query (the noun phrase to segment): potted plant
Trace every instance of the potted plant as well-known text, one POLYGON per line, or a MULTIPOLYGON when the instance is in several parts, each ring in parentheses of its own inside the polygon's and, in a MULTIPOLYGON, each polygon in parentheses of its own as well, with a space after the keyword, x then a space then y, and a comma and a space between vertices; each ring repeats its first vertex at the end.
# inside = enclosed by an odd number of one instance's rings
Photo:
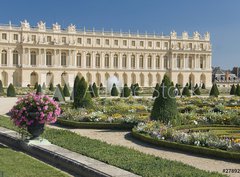
POLYGON ((57 118, 60 114, 61 110, 57 102, 56 102, 51 98, 49 96, 40 94, 31 93, 27 95, 18 99, 15 106, 10 110, 11 119, 12 119, 15 125, 21 128, 27 129, 27 131, 33 136, 29 139, 33 139, 37 138, 43 133, 44 129, 44 125, 47 123, 55 123, 57 118))

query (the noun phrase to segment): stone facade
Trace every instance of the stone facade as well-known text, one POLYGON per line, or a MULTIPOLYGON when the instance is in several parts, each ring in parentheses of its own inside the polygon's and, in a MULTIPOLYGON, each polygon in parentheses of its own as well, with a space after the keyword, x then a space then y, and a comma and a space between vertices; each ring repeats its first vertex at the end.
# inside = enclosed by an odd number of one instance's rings
POLYGON ((174 83, 178 83, 183 86, 188 82, 200 84, 204 83, 209 88, 212 84, 211 53, 210 34, 207 33, 202 36, 196 31, 191 38, 187 32, 183 32, 181 36, 177 36, 177 33, 173 31, 169 36, 150 34, 131 33, 98 31, 77 30, 75 26, 71 24, 67 29, 62 29, 58 23, 52 25, 52 28, 47 28, 44 22, 39 22, 36 27, 32 27, 25 19, 19 27, 11 24, 5 25, 0 25, 0 78, 5 86, 12 83, 16 86, 26 87, 28 84, 33 85, 37 82, 40 84, 46 83, 47 86, 52 82, 54 85, 68 83, 72 86, 76 75, 83 76, 90 83, 94 82, 105 85, 107 78, 114 75, 123 83, 131 84, 138 83, 144 87, 149 87, 153 86, 163 78, 164 74, 168 74, 174 83))

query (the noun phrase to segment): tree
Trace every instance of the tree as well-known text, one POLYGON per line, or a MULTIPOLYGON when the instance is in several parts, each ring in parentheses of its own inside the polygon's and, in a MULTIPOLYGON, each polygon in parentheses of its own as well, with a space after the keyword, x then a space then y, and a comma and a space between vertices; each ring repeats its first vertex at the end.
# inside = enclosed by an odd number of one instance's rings
POLYGON ((15 97, 16 95, 15 89, 13 85, 12 84, 11 82, 7 89, 7 97, 15 97))
POLYGON ((40 95, 38 94, 42 94, 42 88, 40 84, 39 84, 37 88, 36 93, 36 94, 40 95))
POLYGON ((191 95, 191 93, 190 93, 188 84, 186 84, 186 85, 183 89, 182 94, 183 96, 190 97, 191 95))
POLYGON ((94 82, 92 86, 92 87, 94 94, 95 97, 99 97, 99 93, 96 83, 94 82))
POLYGON ((164 77, 161 86, 159 90, 159 96, 155 99, 152 110, 151 111, 150 119, 153 120, 157 120, 162 122, 166 124, 173 121, 173 119, 177 117, 178 113, 177 107, 176 100, 173 93, 174 87, 171 86, 171 84, 170 80, 167 75, 164 75, 164 77))
POLYGON ((234 84, 233 84, 230 91, 230 95, 235 95, 236 91, 236 88, 234 84))
POLYGON ((54 88, 53 83, 50 83, 49 88, 50 91, 54 91, 54 88))
POLYGON ((0 79, 0 94, 3 94, 4 93, 2 81, 0 79))
POLYGON ((158 97, 159 93, 159 89, 160 89, 159 83, 157 83, 154 89, 154 91, 152 97, 155 98, 153 97, 158 97))
POLYGON ((202 84, 202 89, 206 89, 205 83, 202 84))
POLYGON ((76 108, 83 107, 87 108, 85 107, 90 107, 92 106, 92 102, 90 92, 88 92, 88 85, 83 76, 79 81, 79 79, 78 75, 75 79, 74 84, 74 94, 73 92, 74 98, 74 107, 76 108))
POLYGON ((119 94, 118 90, 115 83, 114 83, 111 90, 111 96, 118 96, 119 94))
POLYGON ((237 85, 235 95, 238 96, 240 96, 240 85, 238 83, 237 85))
POLYGON ((65 97, 69 97, 70 95, 70 94, 67 84, 65 82, 63 90, 63 94, 65 97))
POLYGON ((196 84, 193 91, 193 95, 201 95, 201 94, 198 84, 196 84))
POLYGON ((216 84, 213 84, 211 89, 210 92, 210 96, 218 97, 219 93, 218 88, 216 84))
POLYGON ((57 86, 63 98, 63 101, 65 101, 65 97, 63 91, 63 90, 60 84, 57 85, 57 86))
POLYGON ((131 93, 131 91, 129 87, 128 88, 127 84, 124 84, 124 88, 122 90, 121 97, 129 97, 131 93))
POLYGON ((38 88, 38 82, 36 82, 34 86, 34 90, 38 88))

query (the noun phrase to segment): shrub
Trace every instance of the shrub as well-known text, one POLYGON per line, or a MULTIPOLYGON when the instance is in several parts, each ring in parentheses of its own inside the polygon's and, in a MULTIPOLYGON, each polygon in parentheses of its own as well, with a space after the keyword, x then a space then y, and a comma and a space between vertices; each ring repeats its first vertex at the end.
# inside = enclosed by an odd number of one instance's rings
POLYGON ((34 86, 34 90, 38 88, 38 82, 36 82, 34 86))
POLYGON ((237 85, 235 95, 238 96, 240 96, 240 85, 238 83, 237 85))
POLYGON ((131 91, 129 87, 128 88, 127 84, 124 84, 124 88, 122 90, 121 97, 129 97, 131 93, 131 91))
POLYGON ((177 107, 176 100, 174 96, 173 89, 175 88, 171 87, 171 83, 170 80, 167 75, 164 75, 164 77, 161 86, 159 90, 159 96, 155 99, 151 113, 150 118, 152 120, 158 120, 164 123, 168 123, 170 122, 177 116, 178 112, 177 107))
POLYGON ((219 93, 219 92, 218 88, 216 84, 213 84, 211 89, 210 92, 210 96, 218 97, 219 93))
POLYGON ((92 86, 93 91, 94 93, 94 97, 99 97, 99 92, 95 82, 94 82, 92 86))
POLYGON ((3 94, 4 93, 2 81, 0 79, 0 94, 3 94))
POLYGON ((178 93, 178 95, 181 95, 180 88, 180 84, 176 84, 175 87, 177 89, 178 93))
POLYGON ((66 100, 65 99, 62 88, 61 88, 60 84, 58 84, 55 91, 54 96, 53 95, 54 100, 62 102, 66 100))
POLYGON ((45 81, 42 86, 42 90, 46 90, 46 86, 45 81))
POLYGON ((159 91, 160 87, 158 83, 157 83, 154 89, 154 91, 152 97, 155 98, 153 97, 158 97, 159 93, 159 91))
POLYGON ((53 83, 50 83, 49 88, 50 91, 54 91, 54 88, 53 83))
POLYGON ((70 94, 67 84, 65 83, 63 91, 63 95, 66 97, 69 97, 70 95, 70 94))
POLYGON ((89 84, 88 89, 88 91, 91 97, 93 98, 95 96, 94 93, 93 88, 91 84, 89 84))
POLYGON ((100 89, 101 91, 104 90, 103 84, 101 82, 100 84, 100 89))
POLYGON ((185 96, 190 97, 192 95, 190 93, 188 84, 185 84, 187 85, 183 88, 182 95, 185 96))
POLYGON ((138 83, 134 84, 131 86, 131 91, 133 96, 139 96, 139 94, 140 88, 138 83))
POLYGON ((119 94, 118 90, 115 83, 114 83, 112 88, 111 91, 111 96, 118 96, 119 94))
POLYGON ((201 94, 198 84, 196 84, 194 88, 193 94, 196 95, 201 95, 201 94))
POLYGON ((205 83, 202 84, 202 89, 206 89, 205 83))
POLYGON ((15 89, 13 85, 12 84, 11 82, 7 89, 7 97, 15 97, 16 95, 15 89))
POLYGON ((36 95, 37 93, 38 95, 42 93, 42 88, 40 84, 39 84, 36 91, 36 95))
POLYGON ((234 84, 233 84, 230 91, 230 95, 235 95, 236 91, 236 88, 234 84))

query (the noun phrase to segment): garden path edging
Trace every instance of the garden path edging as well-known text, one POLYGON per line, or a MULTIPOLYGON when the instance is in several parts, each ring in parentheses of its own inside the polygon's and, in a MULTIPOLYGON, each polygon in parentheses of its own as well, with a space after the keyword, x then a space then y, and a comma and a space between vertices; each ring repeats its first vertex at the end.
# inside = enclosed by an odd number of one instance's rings
POLYGON ((47 145, 28 145, 20 140, 20 136, 17 132, 4 128, 0 127, 0 142, 9 146, 25 152, 39 159, 47 162, 52 165, 59 167, 64 170, 75 176, 79 176, 84 177, 84 176, 93 177, 107 177, 111 176, 120 177, 138 177, 138 175, 132 173, 116 167, 82 155, 68 150, 53 144, 47 145))

